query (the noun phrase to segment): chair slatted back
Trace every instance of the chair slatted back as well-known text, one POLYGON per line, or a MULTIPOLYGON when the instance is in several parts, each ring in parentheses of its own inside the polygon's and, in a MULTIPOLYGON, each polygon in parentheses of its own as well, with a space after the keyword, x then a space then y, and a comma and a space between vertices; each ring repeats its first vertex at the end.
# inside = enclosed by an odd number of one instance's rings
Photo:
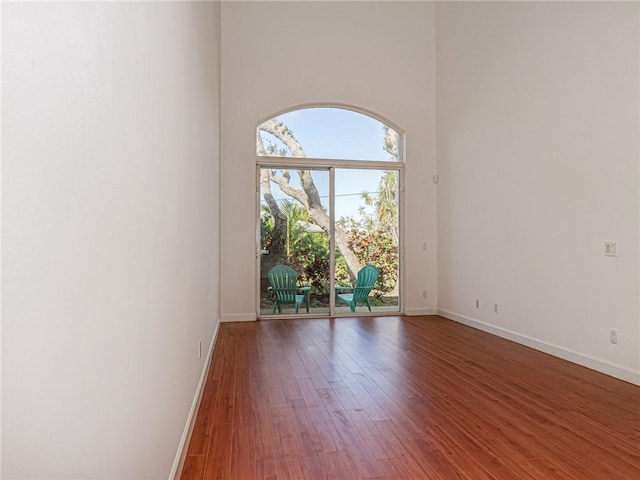
POLYGON ((268 273, 269 282, 273 292, 274 292, 278 301, 283 304, 291 303, 295 303, 296 301, 297 282, 298 276, 297 272, 290 267, 285 265, 275 265, 268 273))
POLYGON ((369 264, 362 268, 358 273, 356 282, 353 293, 353 300, 358 303, 366 301, 370 291, 374 288, 379 275, 378 269, 373 265, 369 264))

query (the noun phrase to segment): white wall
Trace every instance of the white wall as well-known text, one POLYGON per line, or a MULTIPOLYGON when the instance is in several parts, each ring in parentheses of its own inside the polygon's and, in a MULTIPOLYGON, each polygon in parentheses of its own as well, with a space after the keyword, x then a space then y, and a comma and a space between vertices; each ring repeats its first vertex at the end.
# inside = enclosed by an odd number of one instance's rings
POLYGON ((111 478, 115 479, 168 478, 218 320, 218 123, 217 8, 214 3, 4 3, 2 22, 3 98, 2 199, 3 205, 2 478, 111 478), (204 356, 198 359, 198 341, 203 343, 204 356))
POLYGON ((405 311, 412 313, 435 311, 436 302, 435 215, 435 186, 431 181, 435 164, 435 45, 434 4, 418 2, 231 2, 223 4, 222 60, 222 199, 222 320, 250 320, 256 318, 256 228, 255 129, 263 121, 282 111, 303 105, 334 103, 365 109, 400 126, 406 134, 406 227, 405 232, 406 260, 405 311), (421 246, 425 242, 431 244, 431 250, 423 253, 421 246), (428 298, 422 299, 421 290, 428 290, 428 298))
POLYGON ((631 381, 640 382, 639 281, 639 6, 636 2, 504 3, 439 3, 437 10, 437 96, 439 189, 438 193, 439 309, 446 315, 631 381), (619 241, 620 257, 603 257, 603 241, 619 241), (609 344, 609 329, 618 330, 619 345, 609 344), (499 314, 493 312, 493 303, 499 303, 499 314), (475 299, 480 299, 480 309, 475 309, 475 299))

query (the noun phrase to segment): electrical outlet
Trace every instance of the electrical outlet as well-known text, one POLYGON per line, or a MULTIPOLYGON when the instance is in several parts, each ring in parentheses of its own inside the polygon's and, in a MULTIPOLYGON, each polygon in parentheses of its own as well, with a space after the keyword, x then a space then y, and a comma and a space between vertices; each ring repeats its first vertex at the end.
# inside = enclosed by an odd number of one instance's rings
POLYGON ((427 291, 425 290, 422 291, 422 296, 423 298, 427 298, 427 291))
POLYGON ((499 313, 498 306, 497 302, 495 305, 494 303, 494 313, 499 313))
POLYGON ((618 243, 616 242, 604 242, 604 255, 607 256, 617 257, 618 255, 618 243))
POLYGON ((198 345, 198 358, 202 358, 202 342, 200 341, 198 345))
POLYGON ((618 334, 617 330, 610 330, 610 338, 609 340, 611 344, 618 344, 618 334))
POLYGON ((479 299, 476 299, 475 304, 475 308, 478 308, 476 309, 480 308, 480 303, 479 299))

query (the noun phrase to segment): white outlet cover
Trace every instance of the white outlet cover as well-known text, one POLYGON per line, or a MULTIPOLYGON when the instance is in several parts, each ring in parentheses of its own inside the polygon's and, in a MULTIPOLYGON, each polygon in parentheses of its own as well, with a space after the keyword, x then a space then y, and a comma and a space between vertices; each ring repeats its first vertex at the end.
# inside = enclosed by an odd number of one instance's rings
POLYGON ((610 256, 617 257, 618 255, 618 243, 616 242, 604 242, 604 255, 606 256, 610 256))

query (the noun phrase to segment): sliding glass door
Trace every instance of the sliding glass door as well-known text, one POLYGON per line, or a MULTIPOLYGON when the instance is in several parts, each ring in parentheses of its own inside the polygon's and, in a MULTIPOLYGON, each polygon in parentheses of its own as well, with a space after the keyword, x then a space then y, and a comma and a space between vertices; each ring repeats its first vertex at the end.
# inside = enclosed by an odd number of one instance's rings
POLYGON ((327 315, 361 313, 387 313, 399 311, 399 251, 398 170, 335 168, 305 169, 297 165, 287 169, 265 166, 260 168, 259 260, 259 313, 260 317, 271 316, 327 315), (367 283, 357 275, 366 265, 372 265, 378 274, 367 283), (292 281, 288 287, 277 282, 292 281), (280 281, 278 274, 286 278, 280 281))
POLYGON ((334 276, 336 286, 359 286, 357 291, 336 289, 336 314, 355 312, 399 312, 399 211, 398 192, 399 170, 360 169, 335 169, 335 263, 334 276), (367 265, 374 265, 378 274, 373 284, 362 279, 358 285, 358 272, 367 265), (357 297, 354 302, 348 302, 354 298, 350 295, 357 297), (371 287, 369 291, 361 290, 371 287))
POLYGON ((329 169, 315 169, 293 170, 296 178, 292 178, 290 171, 263 166, 260 170, 260 289, 260 316, 303 314, 328 315, 330 311, 330 236, 329 169), (269 272, 278 265, 287 265, 296 275, 294 292, 275 292, 277 279, 269 281, 269 272), (301 181, 311 189, 315 198, 309 202, 302 188, 301 181))

